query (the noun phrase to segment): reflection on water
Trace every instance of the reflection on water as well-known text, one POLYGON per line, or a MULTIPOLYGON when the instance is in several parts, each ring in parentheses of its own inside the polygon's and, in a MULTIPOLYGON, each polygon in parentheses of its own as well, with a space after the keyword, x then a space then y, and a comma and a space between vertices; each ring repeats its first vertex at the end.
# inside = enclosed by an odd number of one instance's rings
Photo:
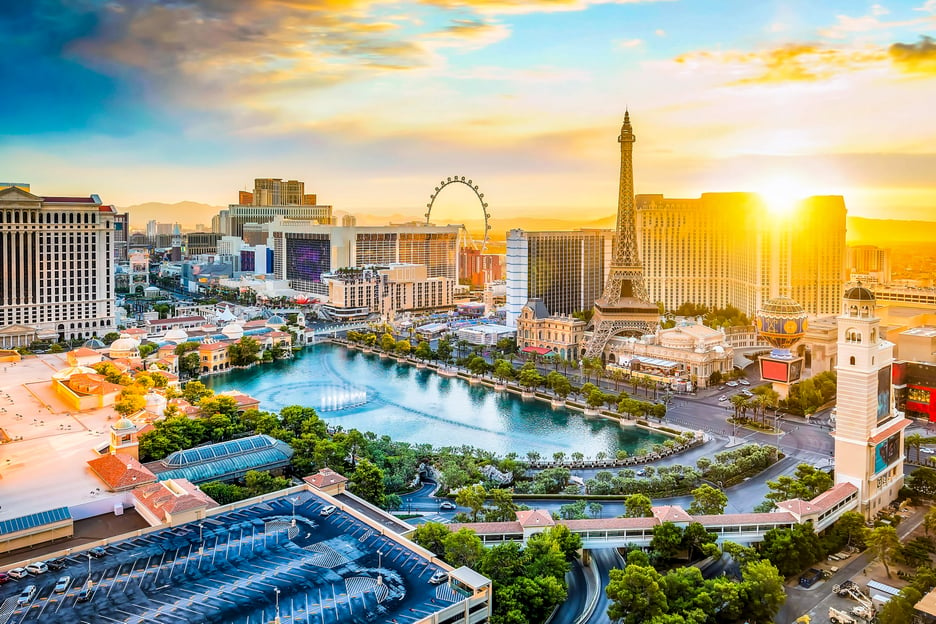
POLYGON ((328 344, 319 344, 299 352, 295 358, 206 378, 205 383, 216 391, 238 389, 260 399, 262 408, 273 411, 295 404, 314 407, 329 423, 390 436, 395 439, 441 446, 471 445, 501 454, 535 451, 547 457, 560 450, 568 454, 578 451, 592 457, 602 451, 612 454, 620 448, 632 453, 638 447, 660 442, 666 438, 632 427, 623 428, 613 421, 588 417, 540 402, 472 385, 461 379, 444 377, 384 358, 328 344))

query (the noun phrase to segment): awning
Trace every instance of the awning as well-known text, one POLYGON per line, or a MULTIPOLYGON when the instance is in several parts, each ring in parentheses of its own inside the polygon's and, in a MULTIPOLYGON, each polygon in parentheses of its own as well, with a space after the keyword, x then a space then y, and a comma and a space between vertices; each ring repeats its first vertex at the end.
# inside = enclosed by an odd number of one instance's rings
POLYGON ((547 356, 549 357, 557 355, 556 353, 547 348, 539 347, 528 346, 523 348, 520 352, 527 353, 534 353, 538 355, 547 356))

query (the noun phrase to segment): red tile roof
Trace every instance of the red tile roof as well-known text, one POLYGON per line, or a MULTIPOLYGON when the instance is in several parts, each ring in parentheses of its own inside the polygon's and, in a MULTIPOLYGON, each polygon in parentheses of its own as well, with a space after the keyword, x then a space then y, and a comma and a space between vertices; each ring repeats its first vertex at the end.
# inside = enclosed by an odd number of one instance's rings
POLYGON ((101 356, 101 353, 92 349, 85 347, 80 347, 73 350, 69 353, 76 357, 82 357, 101 356))
POLYGON ((66 381, 66 385, 76 393, 90 395, 94 394, 99 395, 104 395, 113 392, 118 392, 122 390, 123 386, 106 381, 105 376, 99 374, 83 373, 78 373, 73 375, 66 381))
POLYGON ((519 522, 483 522, 481 523, 453 523, 445 525, 453 532, 457 532, 462 528, 467 528, 480 535, 489 534, 511 533, 522 534, 523 528, 519 522))
POLYGON ((900 420, 890 425, 885 429, 879 433, 871 437, 869 441, 872 444, 876 444, 888 438, 892 435, 902 430, 911 424, 910 420, 902 417, 900 420))
POLYGON ((722 525, 726 526, 762 524, 789 523, 795 523, 796 521, 792 514, 785 512, 772 512, 770 513, 749 513, 717 515, 705 515, 693 516, 693 521, 708 526, 722 525))
POLYGON ((693 521, 693 517, 686 512, 679 506, 661 506, 657 507, 652 507, 653 516, 661 522, 684 522, 688 523, 693 521))
POLYGON ((516 512, 517 520, 520 525, 525 528, 541 526, 554 526, 555 522, 548 510, 525 510, 516 512))
POLYGON ((642 517, 640 518, 613 518, 570 520, 561 521, 562 524, 573 530, 605 530, 626 529, 653 528, 661 523, 656 517, 642 517))
POLYGON ((303 478, 302 480, 316 488, 320 488, 341 483, 347 482, 348 478, 336 472, 329 468, 323 468, 316 473, 303 478))
POLYGON ((853 494, 857 493, 857 488, 851 483, 844 482, 837 485, 809 501, 804 501, 800 499, 793 499, 777 503, 777 506, 799 516, 816 513, 821 513, 833 507, 853 494))
POLYGON ((215 351, 225 349, 229 346, 229 343, 225 341, 221 341, 221 342, 202 344, 199 345, 199 351, 215 351))
POLYGON ((216 502, 186 479, 171 479, 166 481, 148 484, 135 488, 132 496, 142 505, 165 522, 167 514, 173 514, 196 509, 206 509, 219 506, 216 502))
POLYGON ((120 454, 107 454, 87 462, 92 471, 106 484, 111 491, 121 491, 143 484, 155 482, 156 476, 130 455, 120 454))

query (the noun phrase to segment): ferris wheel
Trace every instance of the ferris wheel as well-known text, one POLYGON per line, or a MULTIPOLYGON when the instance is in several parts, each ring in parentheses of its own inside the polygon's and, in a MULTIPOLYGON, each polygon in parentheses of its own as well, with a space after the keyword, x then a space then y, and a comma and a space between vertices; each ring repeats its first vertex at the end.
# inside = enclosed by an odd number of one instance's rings
POLYGON ((463 176, 454 176, 442 180, 435 188, 430 197, 430 201, 427 205, 427 212, 425 213, 426 223, 429 223, 432 208, 441 191, 448 186, 454 184, 463 184, 473 191, 477 198, 482 209, 484 224, 483 236, 481 241, 474 241, 469 235, 467 238, 475 248, 480 248, 481 253, 485 253, 489 240, 489 232, 491 228, 489 221, 491 215, 488 211, 488 204, 484 200, 484 193, 480 192, 477 184, 463 176))

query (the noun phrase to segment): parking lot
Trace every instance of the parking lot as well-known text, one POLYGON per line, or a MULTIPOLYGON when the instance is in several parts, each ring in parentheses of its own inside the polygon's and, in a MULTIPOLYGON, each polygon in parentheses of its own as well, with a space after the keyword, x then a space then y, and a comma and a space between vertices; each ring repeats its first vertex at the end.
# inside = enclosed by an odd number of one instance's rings
POLYGON ((307 491, 210 517, 206 520, 109 544, 103 557, 93 558, 80 551, 65 558, 66 568, 8 582, 0 587, 0 624, 30 622, 98 624, 112 622, 135 624, 144 622, 261 624, 272 621, 278 612, 282 623, 392 622, 410 624, 461 599, 447 584, 432 585, 427 580, 441 568, 340 510, 325 517, 319 512, 328 504, 307 491), (17 597, 31 583, 39 589, 23 606, 17 606, 17 597), (65 592, 55 592, 56 581, 63 575, 72 577, 65 592), (90 583, 93 593, 89 602, 79 602, 78 593, 90 583))

